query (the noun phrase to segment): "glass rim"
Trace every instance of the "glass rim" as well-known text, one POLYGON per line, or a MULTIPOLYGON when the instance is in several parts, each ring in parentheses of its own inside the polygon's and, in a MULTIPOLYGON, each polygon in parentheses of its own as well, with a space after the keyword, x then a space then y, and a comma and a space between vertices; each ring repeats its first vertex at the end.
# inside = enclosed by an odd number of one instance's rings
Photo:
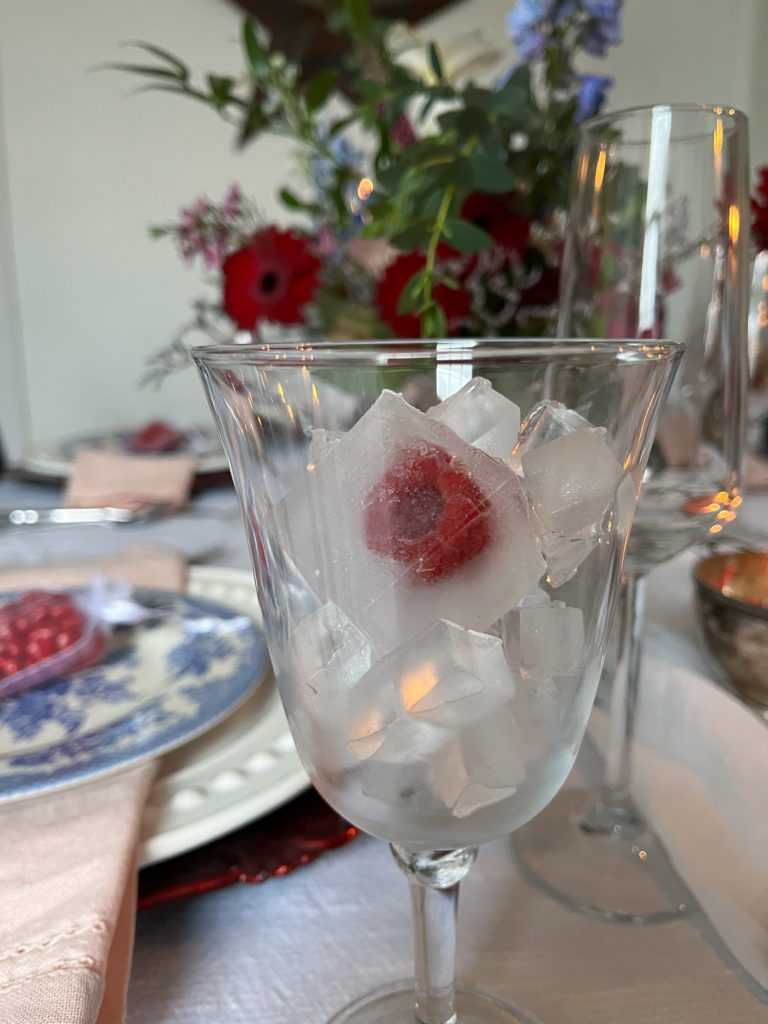
POLYGON ((617 361, 623 363, 642 362, 653 358, 670 359, 683 354, 685 344, 669 340, 551 338, 514 338, 510 339, 450 339, 330 340, 302 343, 205 345, 191 348, 191 356, 197 366, 228 369, 236 365, 260 367, 353 366, 373 368, 418 361, 435 356, 436 363, 521 364, 558 358, 597 364, 617 361))
MULTIPOLYGON (((746 114, 738 108, 728 105, 695 103, 695 102, 642 104, 640 105, 608 111, 583 121, 579 128, 583 136, 592 136, 607 126, 617 124, 641 114, 652 116, 655 113, 665 111, 673 114, 710 115, 710 117, 722 119, 728 127, 729 133, 745 130, 748 122, 746 114)), ((648 139, 641 140, 619 140, 624 145, 647 145, 648 139)), ((698 138, 697 133, 680 138, 698 138)), ((701 137, 709 133, 702 130, 701 137)))

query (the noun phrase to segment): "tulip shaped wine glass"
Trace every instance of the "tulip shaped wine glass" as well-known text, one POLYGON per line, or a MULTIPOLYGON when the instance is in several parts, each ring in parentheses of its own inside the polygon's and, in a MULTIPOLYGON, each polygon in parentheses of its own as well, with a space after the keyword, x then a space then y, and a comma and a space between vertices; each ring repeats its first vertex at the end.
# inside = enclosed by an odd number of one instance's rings
POLYGON ((232 346, 197 349, 194 357, 228 456, 244 516, 270 655, 296 747, 318 792, 351 823, 390 843, 394 858, 410 882, 415 936, 415 982, 396 983, 350 1004, 332 1019, 340 1024, 474 1024, 531 1020, 523 1011, 477 989, 454 985, 455 914, 459 880, 469 871, 479 844, 507 834, 537 814, 553 798, 573 765, 595 692, 619 584, 626 538, 662 395, 679 356, 678 346, 658 343, 331 342, 301 347, 232 346))
POLYGON ((732 109, 675 105, 621 111, 584 123, 575 161, 564 260, 559 334, 566 336, 659 338, 667 335, 685 343, 685 355, 661 417, 628 547, 617 627, 612 681, 602 789, 597 793, 565 789, 540 818, 516 834, 514 842, 522 867, 548 891, 578 910, 616 920, 639 923, 660 922, 690 911, 694 903, 632 798, 630 768, 639 675, 646 573, 733 519, 738 502, 747 378, 748 166, 745 116, 732 109))

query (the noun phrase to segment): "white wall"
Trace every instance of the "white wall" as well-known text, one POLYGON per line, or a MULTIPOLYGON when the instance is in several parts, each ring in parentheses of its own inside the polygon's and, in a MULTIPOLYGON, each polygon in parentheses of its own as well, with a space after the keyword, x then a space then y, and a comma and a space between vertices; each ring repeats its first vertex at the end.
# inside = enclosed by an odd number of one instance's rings
MULTIPOLYGON (((237 66, 240 13, 223 0, 0 0, 0 429, 13 456, 25 440, 41 440, 73 430, 142 421, 155 414, 204 419, 208 416, 194 372, 189 370, 154 392, 135 387, 146 356, 165 342, 185 318, 189 300, 201 291, 198 272, 181 267, 169 242, 149 240, 147 225, 173 218, 180 207, 199 194, 222 195, 229 182, 240 181, 270 216, 280 213, 273 194, 290 172, 287 143, 267 139, 241 154, 233 153, 231 129, 200 105, 164 94, 130 95, 138 80, 117 73, 88 70, 98 63, 129 57, 118 43, 132 39, 147 39, 186 57, 194 68, 229 70, 237 66)), ((616 77, 609 104, 618 107, 658 101, 698 100, 736 105, 752 114, 753 164, 768 162, 768 67, 758 41, 768 39, 768 0, 733 0, 725 14, 722 0, 625 0, 625 41, 607 60, 583 65, 616 77)), ((505 37, 505 16, 512 0, 471 0, 437 21, 434 32, 445 40, 481 23, 497 41, 505 37)))

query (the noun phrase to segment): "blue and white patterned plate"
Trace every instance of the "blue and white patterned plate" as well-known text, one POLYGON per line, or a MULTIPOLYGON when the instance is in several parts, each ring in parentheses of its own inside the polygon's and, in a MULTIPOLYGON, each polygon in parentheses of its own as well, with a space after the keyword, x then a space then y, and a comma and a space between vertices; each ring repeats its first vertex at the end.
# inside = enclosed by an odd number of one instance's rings
POLYGON ((159 604, 173 613, 162 619, 115 633, 112 650, 99 665, 0 701, 0 801, 11 800, 86 781, 171 750, 208 729, 237 707, 264 677, 269 663, 262 635, 251 618, 221 604, 186 595, 139 590, 137 599, 159 604))

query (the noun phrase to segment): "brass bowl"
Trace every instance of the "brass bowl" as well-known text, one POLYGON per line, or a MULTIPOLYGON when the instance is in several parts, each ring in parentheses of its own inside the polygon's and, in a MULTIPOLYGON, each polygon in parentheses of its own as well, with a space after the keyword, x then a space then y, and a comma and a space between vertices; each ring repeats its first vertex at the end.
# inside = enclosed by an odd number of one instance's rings
POLYGON ((709 556, 698 562, 694 572, 696 608, 706 641, 713 656, 728 676, 736 690, 749 701, 762 707, 768 707, 768 551, 742 551, 709 556))

